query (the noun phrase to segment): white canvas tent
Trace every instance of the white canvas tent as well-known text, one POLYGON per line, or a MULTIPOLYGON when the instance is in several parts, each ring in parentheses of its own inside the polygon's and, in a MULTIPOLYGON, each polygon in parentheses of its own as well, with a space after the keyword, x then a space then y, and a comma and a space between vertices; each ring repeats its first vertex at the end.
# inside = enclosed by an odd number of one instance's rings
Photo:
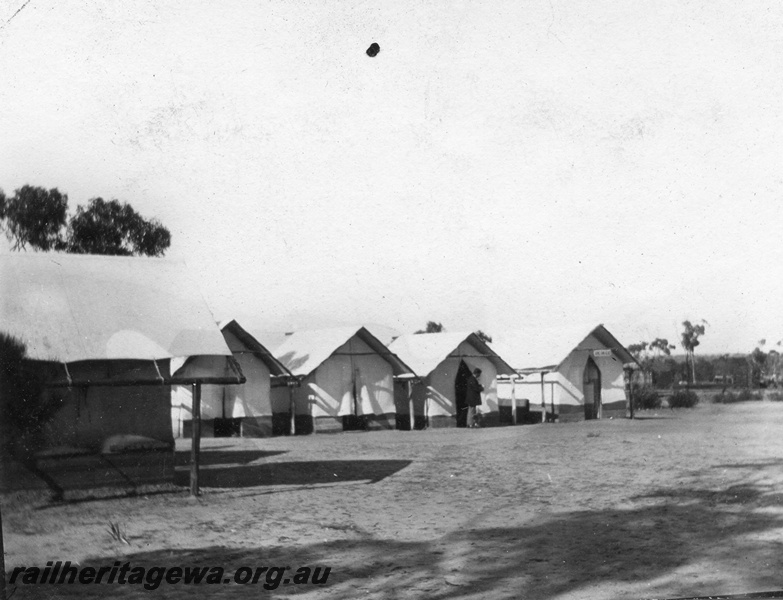
POLYGON ((412 370, 364 327, 356 328, 338 328, 295 332, 285 337, 280 345, 272 352, 301 382, 300 387, 292 389, 296 419, 296 433, 308 433, 315 431, 354 429, 394 428, 396 424, 394 378, 414 377, 412 370))
MULTIPOLYGON (((293 376, 261 343, 234 320, 220 323, 220 329, 227 344, 246 379, 245 384, 233 385, 208 384, 202 387, 202 435, 207 436, 222 436, 239 435, 243 437, 263 437, 289 433, 291 426, 289 383, 293 376), (283 394, 274 393, 279 389, 283 394)), ((192 404, 192 389, 187 386, 174 386, 172 390, 172 428, 176 437, 187 437, 191 434, 192 404)), ((216 359, 204 358, 196 361, 200 363, 216 359)), ((222 368, 219 363, 214 365, 215 369, 222 368)))
POLYGON ((474 333, 449 333, 413 334, 400 336, 390 345, 390 349, 412 367, 423 379, 414 385, 412 391, 413 405, 418 426, 445 427, 458 425, 458 410, 456 394, 456 381, 462 361, 472 372, 476 367, 482 370, 480 381, 484 388, 481 405, 478 410, 485 425, 499 424, 503 419, 500 414, 496 388, 499 375, 513 376, 515 372, 511 366, 474 333))
POLYGON ((530 410, 542 415, 531 420, 542 420, 544 412, 561 421, 624 416, 628 407, 625 384, 625 370, 639 365, 626 348, 602 325, 591 327, 565 327, 525 331, 506 336, 498 345, 510 359, 520 376, 516 381, 501 381, 498 392, 502 404, 514 403, 528 405, 530 410))
POLYGON ((244 381, 209 311, 182 263, 159 259, 76 255, 52 253, 0 254, 0 332, 24 342, 29 368, 45 381, 47 401, 59 402, 60 408, 43 427, 33 445, 28 439, 22 446, 35 448, 35 455, 25 465, 46 468, 71 479, 63 483, 86 486, 173 478, 173 442, 170 424, 170 388, 171 384, 238 383, 244 381), (220 369, 198 364, 196 359, 208 356, 220 369), (144 462, 150 455, 158 458, 157 462, 144 462))

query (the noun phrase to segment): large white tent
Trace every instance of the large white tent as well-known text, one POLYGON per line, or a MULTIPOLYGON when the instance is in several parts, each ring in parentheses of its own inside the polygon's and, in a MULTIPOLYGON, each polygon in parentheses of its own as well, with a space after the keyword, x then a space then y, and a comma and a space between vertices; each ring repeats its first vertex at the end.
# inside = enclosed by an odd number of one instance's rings
POLYGON ((507 380, 499 384, 498 392, 501 402, 508 404, 512 402, 528 406, 532 412, 544 412, 561 421, 624 416, 628 407, 625 382, 625 369, 638 366, 632 354, 602 325, 594 326, 547 328, 509 334, 497 344, 509 358, 520 376, 515 381, 507 380))
POLYGON ((298 331, 285 336, 280 344, 273 351, 277 359, 301 381, 300 386, 292 389, 296 419, 296 433, 308 433, 314 431, 375 428, 392 429, 396 427, 397 409, 395 402, 395 378, 413 378, 413 371, 367 329, 360 327, 298 331))
MULTIPOLYGON (((208 384, 202 387, 201 409, 202 431, 203 436, 220 436, 265 437, 277 434, 288 434, 291 428, 291 404, 288 393, 289 383, 293 376, 261 343, 234 320, 220 323, 220 329, 227 344, 246 379, 245 384, 231 385, 208 384)), ((187 386, 173 386, 172 391, 172 428, 176 437, 189 436, 191 432, 192 406, 192 389, 187 386)), ((215 358, 198 358, 196 363, 215 362, 215 358)), ((213 368, 220 369, 222 364, 218 362, 213 368)))
MULTIPOLYGON (((22 461, 4 460, 4 485, 21 483, 10 481, 7 469, 23 465, 39 469, 39 476, 50 468, 56 477, 65 477, 64 486, 168 480, 173 477, 173 441, 170 423, 170 389, 171 384, 241 383, 244 379, 184 263, 160 259, 96 256, 49 253, 0 254, 0 332, 25 344, 28 368, 46 384, 45 400, 60 406, 32 440, 15 438, 17 445, 6 444, 4 457, 14 456, 22 461), (209 364, 197 364, 204 357, 209 364)), ((13 438, 6 429, 4 440, 13 438)))
POLYGON ((481 405, 478 410, 486 425, 500 424, 501 419, 497 395, 497 385, 498 375, 512 376, 516 374, 511 366, 474 333, 449 333, 414 334, 399 336, 389 347, 423 378, 412 387, 413 408, 418 426, 442 427, 456 426, 458 411, 456 393, 456 380, 462 362, 472 371, 476 368, 482 369, 480 381, 484 388, 481 405))

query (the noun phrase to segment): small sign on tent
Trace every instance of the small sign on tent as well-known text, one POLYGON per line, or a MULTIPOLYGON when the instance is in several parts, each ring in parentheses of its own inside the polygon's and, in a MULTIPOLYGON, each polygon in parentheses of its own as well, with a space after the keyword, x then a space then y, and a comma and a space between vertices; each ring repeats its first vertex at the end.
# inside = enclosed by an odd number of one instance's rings
POLYGON ((596 357, 611 357, 612 355, 612 350, 610 349, 597 349, 593 351, 593 356, 596 357))

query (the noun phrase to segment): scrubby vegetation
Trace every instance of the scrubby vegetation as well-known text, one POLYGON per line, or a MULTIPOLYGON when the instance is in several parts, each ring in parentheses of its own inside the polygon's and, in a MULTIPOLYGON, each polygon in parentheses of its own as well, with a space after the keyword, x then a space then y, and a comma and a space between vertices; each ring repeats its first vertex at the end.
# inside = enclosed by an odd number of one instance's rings
POLYGON ((35 451, 41 429, 59 407, 61 400, 57 397, 43 395, 44 386, 39 376, 26 368, 25 361, 26 348, 22 342, 13 337, 0 332, 0 413, 3 421, 5 450, 24 455, 35 451))
POLYGON ((747 401, 754 400, 761 400, 763 396, 761 392, 754 392, 747 388, 745 388, 736 393, 735 393, 730 390, 721 392, 713 397, 713 402, 724 404, 747 401))
POLYGON ((689 390, 679 390, 672 395, 668 400, 669 407, 673 409, 676 408, 693 408, 698 404, 699 398, 695 391, 689 390))
POLYGON ((659 409, 662 404, 662 399, 658 393, 651 386, 634 386, 633 391, 634 410, 652 410, 659 409))

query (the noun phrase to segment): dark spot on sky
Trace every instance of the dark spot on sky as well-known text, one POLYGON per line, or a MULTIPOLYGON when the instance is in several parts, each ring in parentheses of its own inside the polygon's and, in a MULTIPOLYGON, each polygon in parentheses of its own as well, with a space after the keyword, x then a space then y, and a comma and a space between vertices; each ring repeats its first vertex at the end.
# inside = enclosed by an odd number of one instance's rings
POLYGON ((379 53, 380 49, 379 45, 377 43, 373 42, 366 51, 367 55, 371 57, 374 57, 379 53))

